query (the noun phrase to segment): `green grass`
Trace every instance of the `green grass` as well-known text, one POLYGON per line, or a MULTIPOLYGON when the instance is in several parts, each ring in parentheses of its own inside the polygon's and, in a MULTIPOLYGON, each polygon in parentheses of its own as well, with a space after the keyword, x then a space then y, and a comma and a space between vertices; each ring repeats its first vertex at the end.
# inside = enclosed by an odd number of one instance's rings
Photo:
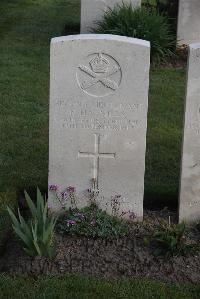
POLYGON ((11 221, 7 211, 7 206, 14 208, 16 205, 17 200, 16 199, 16 194, 15 192, 9 193, 1 193, 0 191, 0 256, 3 251, 5 246, 5 243, 8 237, 8 234, 11 229, 11 221))
POLYGON ((5 190, 11 187, 15 189, 28 189, 38 185, 45 188, 47 184, 48 152, 48 104, 49 82, 49 48, 50 38, 60 35, 63 29, 67 19, 73 15, 75 20, 79 15, 78 1, 74 0, 0 0, 0 7, 1 14, 0 21, 0 64, 1 68, 0 75, 0 133, 1 131, 0 142, 1 146, 0 153, 0 190, 5 190))
POLYGON ((145 194, 146 202, 151 201, 151 199, 162 201, 172 201, 177 198, 179 184, 179 180, 181 157, 182 129, 183 127, 184 103, 185 89, 185 71, 172 69, 170 70, 163 69, 152 71, 150 77, 150 89, 149 104, 148 123, 147 146, 146 164, 145 189, 145 194))
MULTIPOLYGON (((49 86, 49 45, 51 37, 61 35, 66 23, 70 24, 72 19, 74 24, 79 22, 80 6, 79 0, 0 0, 0 7, 0 68, 0 142, 1 146, 0 153, 0 191, 14 189, 18 190, 29 189, 35 189, 37 185, 43 190, 47 189, 48 157, 48 108, 49 86)), ((145 191, 147 201, 154 199, 158 200, 177 197, 180 160, 184 89, 185 72, 179 70, 153 70, 151 74, 151 79, 148 127, 145 191)))
POLYGON ((32 278, 20 277, 11 277, 4 275, 0 275, 0 298, 7 299, 61 299, 59 298, 68 299, 199 299, 200 286, 176 285, 152 282, 145 280, 133 280, 109 281, 97 279, 89 277, 75 276, 75 275, 47 277, 38 277, 36 281, 32 278))

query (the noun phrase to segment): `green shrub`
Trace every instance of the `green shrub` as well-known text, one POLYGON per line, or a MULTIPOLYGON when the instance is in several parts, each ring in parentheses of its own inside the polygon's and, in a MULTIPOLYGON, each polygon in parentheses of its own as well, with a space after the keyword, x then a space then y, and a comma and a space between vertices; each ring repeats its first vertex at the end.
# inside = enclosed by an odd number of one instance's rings
POLYGON ((103 211, 96 206, 95 205, 91 205, 80 210, 76 209, 72 210, 71 209, 63 214, 58 221, 57 227, 57 231, 62 234, 80 235, 83 236, 97 238, 97 237, 102 238, 106 238, 110 239, 115 238, 122 237, 126 235, 128 231, 128 227, 125 221, 121 220, 114 216, 110 216, 104 211, 103 211))
POLYGON ((146 8, 151 8, 156 9, 159 13, 163 13, 168 16, 175 21, 177 19, 178 11, 178 5, 179 0, 143 0, 143 6, 148 7, 146 8))
POLYGON ((152 239, 156 242, 157 248, 155 251, 156 256, 157 255, 174 256, 182 255, 180 254, 185 254, 192 249, 191 245, 186 243, 186 239, 185 234, 186 227, 185 223, 181 223, 177 225, 172 224, 170 225, 165 222, 163 222, 158 229, 154 234, 152 239))
POLYGON ((172 27, 173 32, 176 34, 177 30, 178 9, 179 1, 180 0, 143 0, 143 6, 151 10, 152 9, 156 9, 157 12, 161 14, 163 14, 167 16, 172 27))
POLYGON ((27 254, 31 256, 43 256, 47 257, 52 258, 54 254, 53 239, 54 230, 56 222, 56 218, 52 215, 48 215, 48 209, 47 205, 38 188, 37 193, 37 201, 36 206, 33 202, 27 193, 25 191, 25 196, 27 204, 30 210, 32 216, 31 220, 25 221, 18 208, 18 220, 17 218, 9 207, 7 208, 13 224, 14 231, 24 244, 24 249, 27 254))
POLYGON ((176 36, 172 32, 167 17, 159 14, 153 9, 151 12, 144 8, 138 8, 134 9, 130 4, 124 4, 117 5, 112 9, 108 9, 104 15, 103 20, 96 22, 96 28, 91 29, 93 32, 105 34, 112 34, 126 36, 145 40, 150 41, 151 45, 151 58, 158 61, 163 60, 170 56, 174 55, 175 46, 176 42, 176 36))
POLYGON ((6 239, 8 235, 9 231, 11 227, 11 222, 6 209, 7 205, 14 207, 16 206, 16 193, 14 192, 3 192, 5 193, 0 193, 0 253, 2 252, 5 244, 6 239))
POLYGON ((79 20, 72 18, 68 18, 67 24, 66 22, 63 32, 63 35, 70 35, 79 34, 80 32, 80 24, 79 20))

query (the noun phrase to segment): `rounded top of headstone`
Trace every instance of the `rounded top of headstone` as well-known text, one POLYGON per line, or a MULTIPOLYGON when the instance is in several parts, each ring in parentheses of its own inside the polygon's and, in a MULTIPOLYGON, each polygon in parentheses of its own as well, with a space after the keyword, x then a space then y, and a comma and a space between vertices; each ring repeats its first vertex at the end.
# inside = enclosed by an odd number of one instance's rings
POLYGON ((150 48, 150 42, 145 40, 139 39, 123 36, 107 34, 80 34, 78 35, 74 35, 64 36, 52 38, 51 43, 52 44, 64 42, 74 41, 83 40, 102 40, 117 41, 121 42, 130 43, 150 48))
POLYGON ((200 47, 200 42, 196 43, 193 43, 189 44, 189 47, 192 49, 199 49, 200 47))

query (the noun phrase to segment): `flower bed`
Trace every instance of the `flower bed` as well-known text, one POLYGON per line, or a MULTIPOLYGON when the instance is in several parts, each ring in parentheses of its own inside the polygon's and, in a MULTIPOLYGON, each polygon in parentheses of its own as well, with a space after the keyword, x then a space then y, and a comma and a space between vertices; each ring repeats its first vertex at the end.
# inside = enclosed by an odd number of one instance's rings
MULTIPOLYGON (((62 235, 57 232, 55 236, 56 250, 56 257, 52 260, 40 257, 28 257, 23 251, 18 241, 14 239, 10 240, 4 257, 0 259, 0 272, 5 272, 17 274, 49 274, 80 273, 87 274, 96 276, 118 278, 133 277, 144 277, 166 282, 191 283, 200 283, 200 252, 198 251, 185 255, 166 257, 154 255, 154 245, 148 245, 144 240, 150 236, 156 229, 161 219, 167 220, 170 214, 172 223, 175 219, 175 214, 169 211, 155 212, 149 211, 145 213, 145 219, 144 223, 129 223, 129 235, 115 239, 109 239, 95 238, 84 236, 65 234, 62 235)), ((188 242, 200 243, 200 234, 198 230, 191 229, 187 231, 186 236, 188 242)))

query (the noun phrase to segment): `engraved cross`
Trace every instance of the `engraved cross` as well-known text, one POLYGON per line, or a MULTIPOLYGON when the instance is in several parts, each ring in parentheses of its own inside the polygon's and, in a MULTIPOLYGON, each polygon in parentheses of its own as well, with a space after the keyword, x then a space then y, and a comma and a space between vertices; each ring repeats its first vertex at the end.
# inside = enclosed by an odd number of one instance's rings
POLYGON ((94 152, 80 152, 79 150, 78 157, 83 158, 92 158, 93 160, 93 178, 92 178, 96 183, 96 187, 98 190, 99 172, 99 166, 100 158, 112 158, 112 159, 116 157, 116 153, 101 153, 100 150, 100 135, 98 134, 94 134, 95 139, 94 140, 94 152))

